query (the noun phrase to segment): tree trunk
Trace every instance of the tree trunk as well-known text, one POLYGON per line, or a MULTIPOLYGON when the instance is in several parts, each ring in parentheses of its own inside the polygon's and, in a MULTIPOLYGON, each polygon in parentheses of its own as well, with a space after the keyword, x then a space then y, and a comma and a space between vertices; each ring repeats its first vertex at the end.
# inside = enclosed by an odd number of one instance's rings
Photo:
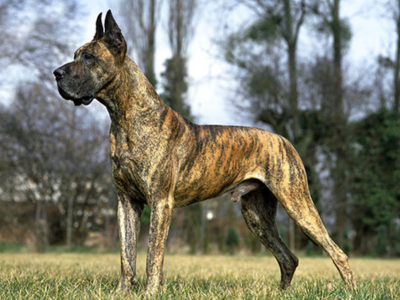
POLYGON ((45 201, 37 201, 36 203, 35 226, 35 249, 36 251, 41 253, 45 252, 49 243, 48 233, 47 216, 47 209, 45 201))
POLYGON ((334 4, 332 14, 333 43, 334 63, 334 71, 335 75, 334 78, 335 92, 335 96, 336 100, 334 104, 333 110, 336 116, 341 118, 339 121, 343 118, 343 104, 342 67, 342 51, 341 24, 340 15, 339 17, 340 0, 334 0, 334 4))
POLYGON ((336 233, 335 240, 339 247, 344 248, 344 235, 346 227, 347 217, 347 204, 346 181, 346 150, 347 146, 346 141, 346 122, 344 114, 343 97, 342 59, 342 49, 341 22, 339 13, 340 9, 340 0, 333 0, 332 12, 333 53, 334 59, 334 98, 333 107, 331 107, 331 121, 336 129, 336 133, 332 145, 336 160, 336 166, 333 171, 334 173, 334 189, 333 193, 336 201, 336 233))
POLYGON ((200 231, 199 230, 199 217, 200 219, 199 210, 199 203, 195 204, 190 206, 186 209, 185 220, 186 218, 185 223, 187 234, 188 243, 190 248, 190 254, 196 254, 199 248, 200 239, 199 238, 200 231))
POLYGON ((69 197, 68 198, 67 216, 66 229, 66 239, 67 249, 71 249, 72 245, 72 239, 73 221, 73 197, 71 196, 69 197))
POLYGON ((155 87, 157 82, 154 69, 155 45, 156 17, 156 0, 151 0, 151 3, 149 7, 149 11, 150 19, 151 19, 148 32, 147 61, 146 60, 145 74, 152 85, 155 87))
POLYGON ((345 160, 346 158, 346 154, 344 150, 337 148, 336 151, 336 156, 337 160, 336 163, 336 167, 334 170, 336 176, 334 178, 334 187, 333 194, 336 199, 336 227, 336 231, 334 236, 336 244, 343 249, 345 245, 345 232, 348 224, 347 223, 348 218, 347 213, 347 205, 348 207, 347 198, 346 173, 346 164, 345 160))
POLYGON ((295 251, 296 247, 296 242, 295 244, 296 237, 296 233, 295 235, 296 229, 295 224, 293 220, 289 218, 289 246, 292 251, 295 251))
POLYGON ((290 98, 289 100, 291 113, 293 120, 293 127, 292 125, 294 143, 296 141, 299 130, 298 117, 298 98, 297 77, 296 54, 296 45, 289 45, 288 54, 289 59, 288 60, 289 67, 290 85, 290 98))
POLYGON ((284 3, 285 16, 286 26, 286 37, 288 60, 289 79, 290 83, 289 103, 290 107, 289 108, 291 116, 293 118, 292 135, 294 136, 290 137, 295 141, 298 133, 298 99, 297 76, 296 48, 297 38, 294 34, 293 16, 292 15, 291 0, 285 0, 284 3))
MULTIPOLYGON (((297 38, 298 32, 295 28, 293 21, 292 9, 291 4, 291 0, 284 0, 284 9, 286 25, 286 34, 285 38, 287 45, 289 80, 290 85, 289 92, 289 113, 293 123, 291 127, 292 132, 288 133, 293 136, 288 136, 292 141, 295 145, 299 140, 299 113, 298 96, 297 73, 297 62, 296 58, 297 38)), ((295 250, 295 231, 296 226, 294 222, 290 218, 289 223, 289 242, 291 250, 295 250)), ((301 17, 297 24, 296 28, 300 28, 302 22, 301 17)))
MULTIPOLYGON (((400 66, 400 16, 398 16, 396 20, 397 37, 396 52, 396 58, 394 72, 394 80, 393 84, 394 84, 393 88, 394 92, 394 98, 393 109, 396 113, 400 113, 400 84, 399 80, 400 66)), ((399 12, 400 10, 400 1, 397 1, 398 7, 399 12)))

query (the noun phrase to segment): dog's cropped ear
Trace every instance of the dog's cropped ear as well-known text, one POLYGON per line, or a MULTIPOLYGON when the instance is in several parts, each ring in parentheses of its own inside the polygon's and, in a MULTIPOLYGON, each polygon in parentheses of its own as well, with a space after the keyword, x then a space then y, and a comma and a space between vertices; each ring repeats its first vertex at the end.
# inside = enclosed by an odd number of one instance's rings
POLYGON ((94 40, 98 40, 104 37, 104 31, 102 23, 102 13, 100 13, 97 18, 96 23, 96 33, 94 37, 94 40))
POLYGON ((122 62, 125 56, 127 48, 125 39, 124 38, 119 27, 115 21, 111 12, 111 10, 108 10, 105 20, 105 41, 108 47, 116 56, 118 55, 122 60, 122 62))

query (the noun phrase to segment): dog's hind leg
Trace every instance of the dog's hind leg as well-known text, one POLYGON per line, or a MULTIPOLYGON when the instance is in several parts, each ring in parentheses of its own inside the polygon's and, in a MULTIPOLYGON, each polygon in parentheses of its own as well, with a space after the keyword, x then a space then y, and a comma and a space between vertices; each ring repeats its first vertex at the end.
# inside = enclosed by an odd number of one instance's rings
POLYGON ((241 198, 241 210, 246 223, 249 228, 253 233, 262 243, 266 248, 270 250, 277 260, 280 266, 281 276, 280 289, 286 289, 290 284, 297 266, 298 266, 298 259, 288 248, 281 238, 277 229, 275 221, 277 208, 277 198, 266 188, 262 188, 251 192, 241 198))
POLYGON ((278 200, 286 210, 289 215, 297 224, 302 229, 305 234, 326 251, 333 261, 346 285, 350 288, 356 288, 356 284, 345 253, 335 244, 328 234, 324 226, 317 210, 312 200, 309 192, 306 173, 302 162, 299 156, 292 146, 285 140, 281 138, 279 142, 279 148, 274 160, 268 167, 275 171, 269 174, 268 179, 265 183, 278 200))

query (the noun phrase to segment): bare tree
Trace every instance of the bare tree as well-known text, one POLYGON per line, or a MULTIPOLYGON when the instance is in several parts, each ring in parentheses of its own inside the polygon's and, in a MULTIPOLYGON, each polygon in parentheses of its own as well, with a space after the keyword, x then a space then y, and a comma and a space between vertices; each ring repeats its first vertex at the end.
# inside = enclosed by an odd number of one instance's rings
POLYGON ((193 38, 194 24, 194 18, 197 6, 197 0, 168 0, 169 10, 168 31, 169 43, 174 57, 175 56, 187 56, 187 49, 191 39, 193 38))
POLYGON ((65 53, 70 53, 73 41, 78 28, 76 24, 81 12, 77 9, 77 4, 75 0, 51 1, 44 0, 34 1, 20 0, 18 1, 10 1, 0 6, 0 24, 3 28, 14 29, 12 30, 4 30, 4 38, 0 42, 0 47, 2 54, 0 60, 0 66, 6 69, 13 66, 17 65, 24 69, 29 69, 30 79, 37 76, 42 80, 53 82, 53 77, 51 71, 57 63, 65 58, 65 53), (67 34, 69 39, 64 39, 67 34), (18 26, 23 23, 26 26, 18 26))
POLYGON ((100 191, 113 190, 109 179, 108 154, 106 143, 106 132, 95 119, 82 110, 78 110, 46 94, 48 92, 37 84, 23 84, 18 90, 12 107, 4 108, 1 112, 0 150, 4 164, 1 173, 7 172, 9 185, 6 189, 11 198, 21 201, 29 201, 36 204, 35 233, 38 249, 44 250, 48 242, 49 229, 47 222, 47 203, 53 203, 59 207, 61 215, 65 217, 66 240, 68 247, 72 245, 72 237, 73 227, 78 232, 84 232, 88 224, 79 222, 82 218, 87 206, 96 204, 100 201, 113 201, 109 193, 105 193, 109 199, 104 199, 100 191), (82 213, 78 215, 74 205, 78 205, 82 213))
POLYGON ((156 35, 157 23, 159 20, 162 0, 132 0, 130 1, 120 1, 119 14, 122 17, 126 30, 124 30, 128 45, 132 45, 133 48, 129 51, 131 54, 136 53, 137 55, 137 64, 143 69, 145 74, 154 87, 157 83, 157 81, 154 66, 156 46, 156 35))
MULTIPOLYGON (((261 44, 266 42, 270 45, 266 45, 270 56, 273 54, 271 47, 272 44, 284 46, 285 51, 287 68, 285 71, 288 75, 289 82, 288 91, 280 90, 279 101, 281 106, 284 105, 284 120, 280 121, 278 115, 272 112, 277 110, 273 108, 264 110, 259 116, 262 121, 266 123, 275 123, 281 128, 277 131, 290 138, 292 142, 296 143, 299 138, 299 123, 298 77, 297 48, 300 32, 304 22, 308 9, 308 0, 248 0, 244 1, 233 1, 238 5, 243 5, 250 9, 256 16, 256 21, 239 35, 230 37, 242 41, 246 40, 261 44), (277 121, 284 124, 282 127, 277 124, 277 121), (290 126, 287 126, 290 118, 290 126)), ((271 64, 270 70, 259 70, 267 76, 277 65, 271 64)), ((254 62, 253 66, 246 65, 247 67, 259 66, 259 62, 254 62)), ((281 89, 286 87, 279 84, 281 89)), ((252 54, 256 52, 251 49, 252 54)), ((271 58, 272 62, 277 60, 271 58)), ((231 43, 228 47, 232 46, 231 43)))
POLYGON ((396 113, 400 113, 400 1, 396 0, 387 0, 382 6, 384 9, 384 16, 386 19, 388 15, 391 15, 393 21, 395 26, 396 42, 395 53, 394 57, 388 56, 379 56, 378 59, 379 69, 383 69, 385 72, 381 75, 388 78, 380 81, 391 80, 391 94, 390 98, 385 95, 385 97, 381 98, 382 106, 383 107, 387 105, 387 97, 394 101, 391 104, 393 109, 396 113), (390 75, 385 74, 388 69, 390 75))
POLYGON ((400 0, 392 0, 387 3, 388 7, 392 13, 392 18, 396 25, 396 43, 395 58, 393 68, 394 75, 393 80, 393 91, 394 95, 393 110, 398 113, 400 113, 400 0))
POLYGON ((164 92, 162 96, 163 100, 175 110, 179 112, 188 118, 191 118, 190 107, 185 99, 188 88, 187 69, 187 52, 190 41, 193 37, 194 25, 194 17, 197 5, 197 0, 169 0, 168 3, 169 7, 168 32, 169 42, 172 54, 171 58, 166 60, 165 65, 166 69, 162 75, 165 79, 164 88, 164 92))

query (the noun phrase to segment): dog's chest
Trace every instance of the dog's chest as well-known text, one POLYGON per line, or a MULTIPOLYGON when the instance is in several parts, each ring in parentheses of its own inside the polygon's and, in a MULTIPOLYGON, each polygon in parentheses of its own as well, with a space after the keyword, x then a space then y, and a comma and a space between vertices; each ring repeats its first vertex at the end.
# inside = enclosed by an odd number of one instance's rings
POLYGON ((124 192, 134 199, 140 200, 140 199, 144 200, 145 199, 142 186, 141 181, 137 173, 138 166, 136 164, 134 160, 132 160, 128 153, 124 151, 120 151, 119 153, 115 153, 111 156, 112 162, 112 170, 114 181, 116 186, 119 190, 124 192))

